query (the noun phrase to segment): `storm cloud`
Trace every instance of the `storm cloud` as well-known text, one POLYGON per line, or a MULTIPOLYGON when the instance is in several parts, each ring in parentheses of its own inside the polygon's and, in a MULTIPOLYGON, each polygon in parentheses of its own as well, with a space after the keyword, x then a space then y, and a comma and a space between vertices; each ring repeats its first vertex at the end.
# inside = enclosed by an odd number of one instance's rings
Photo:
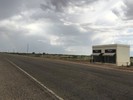
POLYGON ((116 43, 129 44, 131 47, 131 56, 133 53, 133 23, 132 25, 133 13, 132 0, 74 0, 39 0, 35 1, 31 0, 11 0, 13 1, 5 0, 0 0, 0 13, 1 11, 0 18, 0 51, 5 51, 26 52, 27 45, 29 45, 29 52, 43 52, 50 53, 73 54, 91 54, 91 46, 98 44, 109 44, 116 43))

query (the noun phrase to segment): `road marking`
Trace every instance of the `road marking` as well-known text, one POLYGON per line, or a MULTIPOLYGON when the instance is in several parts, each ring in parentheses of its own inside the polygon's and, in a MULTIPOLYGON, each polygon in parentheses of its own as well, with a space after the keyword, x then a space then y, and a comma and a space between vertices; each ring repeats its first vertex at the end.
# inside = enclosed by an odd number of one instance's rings
POLYGON ((6 59, 7 61, 20 70, 24 73, 29 77, 32 79, 41 86, 45 89, 50 93, 55 96, 58 100, 65 100, 59 96, 54 92, 50 89, 48 88, 43 84, 35 78, 21 68, 17 65, 8 59, 6 59))

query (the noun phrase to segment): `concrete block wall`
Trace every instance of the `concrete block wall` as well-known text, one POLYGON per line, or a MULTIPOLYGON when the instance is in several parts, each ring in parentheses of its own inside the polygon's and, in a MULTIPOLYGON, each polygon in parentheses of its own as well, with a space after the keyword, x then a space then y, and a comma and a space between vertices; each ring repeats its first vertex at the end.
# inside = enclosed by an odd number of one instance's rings
POLYGON ((127 46, 118 45, 117 48, 117 54, 116 52, 117 56, 116 54, 117 61, 115 62, 117 62, 117 66, 125 66, 130 65, 130 48, 131 47, 127 46))

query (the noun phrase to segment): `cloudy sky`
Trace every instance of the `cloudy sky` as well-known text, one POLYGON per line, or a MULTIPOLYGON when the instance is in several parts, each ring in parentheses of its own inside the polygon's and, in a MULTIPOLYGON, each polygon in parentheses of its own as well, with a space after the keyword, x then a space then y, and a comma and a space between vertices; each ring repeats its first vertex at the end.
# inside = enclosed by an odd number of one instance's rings
POLYGON ((29 45, 29 52, 39 52, 67 54, 82 54, 86 55, 91 54, 91 46, 99 44, 112 44, 116 43, 123 44, 129 44, 131 47, 131 55, 133 55, 133 0, 0 0, 0 51, 4 51, 27 52, 27 45, 29 45))

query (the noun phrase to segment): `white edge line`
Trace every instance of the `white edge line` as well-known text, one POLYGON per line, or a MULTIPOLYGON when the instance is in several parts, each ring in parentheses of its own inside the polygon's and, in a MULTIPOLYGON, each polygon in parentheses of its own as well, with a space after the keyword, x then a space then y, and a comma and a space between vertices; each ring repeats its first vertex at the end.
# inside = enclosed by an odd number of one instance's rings
POLYGON ((24 73, 29 77, 32 79, 41 86, 45 89, 50 93, 56 97, 56 98, 60 100, 65 100, 59 96, 54 92, 50 89, 48 88, 35 78, 25 71, 18 66, 14 63, 11 61, 7 59, 6 60, 12 64, 14 66, 20 70, 24 73))

